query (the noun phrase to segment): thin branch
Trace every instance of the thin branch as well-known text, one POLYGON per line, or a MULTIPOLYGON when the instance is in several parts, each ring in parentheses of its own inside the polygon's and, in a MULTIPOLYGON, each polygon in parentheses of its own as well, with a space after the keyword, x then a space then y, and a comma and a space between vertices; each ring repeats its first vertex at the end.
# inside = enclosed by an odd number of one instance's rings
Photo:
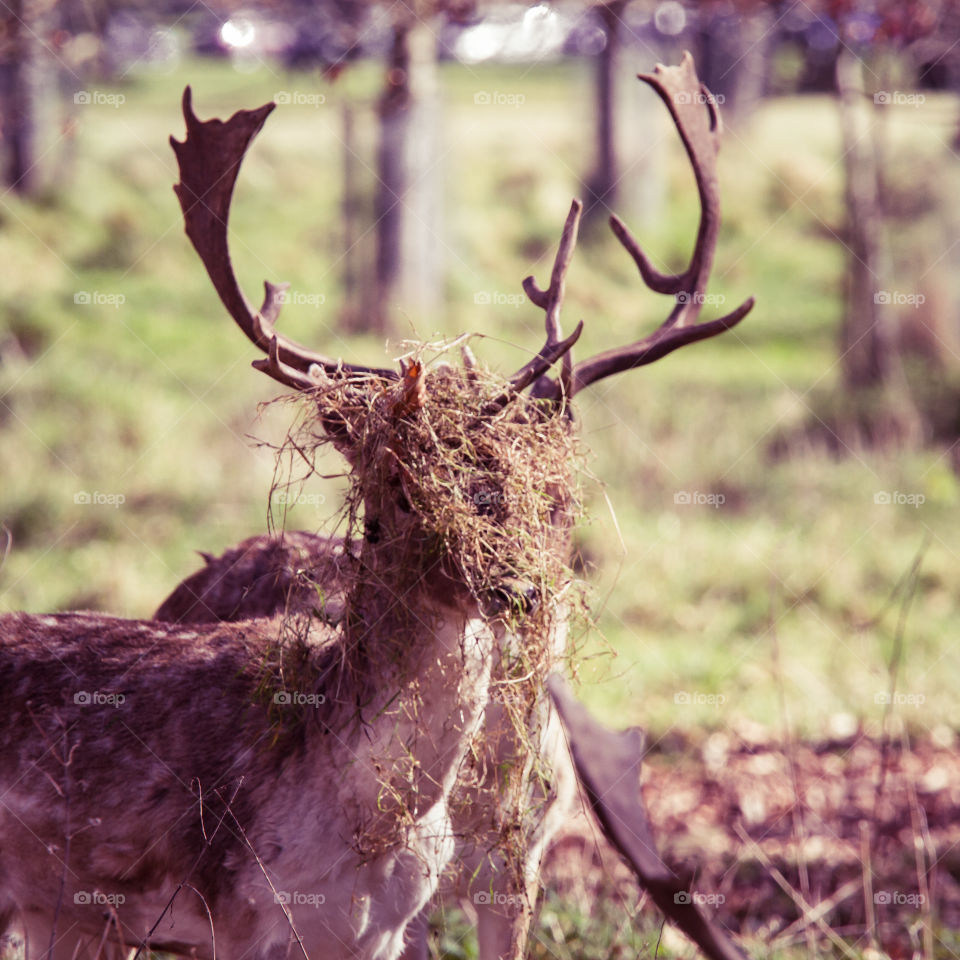
POLYGON ((818 903, 778 934, 774 940, 789 941, 828 915, 840 904, 858 892, 862 887, 862 880, 854 878, 844 884, 828 898, 818 903))
POLYGON ((763 864, 772 878, 791 899, 801 912, 804 920, 815 924, 828 939, 851 960, 859 960, 860 955, 842 940, 823 919, 817 908, 809 904, 772 863, 760 846, 751 838, 740 822, 734 824, 734 828, 743 842, 749 846, 754 854, 763 864))
POLYGON ((183 886, 196 894, 200 900, 204 908, 207 915, 210 927, 210 931, 212 950, 212 960, 216 960, 216 940, 214 923, 211 911, 205 897, 197 888, 190 884, 185 883, 183 886))
MULTIPOLYGON (((796 759, 796 751, 783 677, 783 667, 777 630, 777 618, 774 604, 778 595, 772 584, 769 628, 772 642, 773 666, 777 688, 784 742, 784 753, 788 764, 794 796, 794 803, 791 817, 794 839, 798 852, 797 864, 802 895, 807 902, 811 899, 809 876, 806 860, 802 853, 807 836, 802 795, 800 789, 800 780, 796 759)), ((805 931, 808 957, 815 960, 816 948, 812 927, 808 924, 805 931)))
POLYGON ((228 812, 233 820, 244 842, 254 858, 274 896, 275 901, 281 908, 304 957, 304 960, 310 960, 301 937, 295 926, 291 912, 280 896, 261 859, 252 846, 243 828, 229 807, 228 812))

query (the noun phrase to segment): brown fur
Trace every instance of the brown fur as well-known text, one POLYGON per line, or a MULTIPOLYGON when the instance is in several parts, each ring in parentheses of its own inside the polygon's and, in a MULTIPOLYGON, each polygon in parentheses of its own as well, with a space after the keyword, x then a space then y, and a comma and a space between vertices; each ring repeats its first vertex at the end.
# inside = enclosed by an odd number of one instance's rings
POLYGON ((286 611, 318 611, 323 618, 337 615, 330 605, 332 595, 318 592, 318 584, 330 591, 334 583, 338 584, 339 603, 338 610, 342 614, 345 573, 341 568, 342 549, 339 541, 301 531, 291 531, 279 536, 265 535, 250 537, 217 558, 204 554, 205 566, 179 584, 153 615, 153 619, 173 623, 207 623, 225 620, 232 621, 275 615, 286 611))
POLYGON ((116 908, 126 944, 143 942, 156 922, 152 947, 212 957, 211 920, 223 954, 269 955, 289 940, 290 928, 256 858, 281 890, 325 899, 324 910, 289 907, 305 943, 328 956, 395 957, 407 922, 422 908, 450 851, 445 799, 459 766, 458 746, 477 724, 492 647, 483 630, 464 641, 464 621, 449 611, 437 611, 434 636, 418 651, 390 652, 379 695, 367 702, 338 630, 315 622, 298 661, 299 693, 324 698, 322 710, 277 708, 274 695, 289 681, 276 657, 280 621, 261 620, 187 628, 79 614, 38 617, 16 614, 0 618, 0 692, 7 716, 0 732, 0 869, 7 897, 20 911, 28 935, 28 958, 44 951, 58 904, 61 954, 89 951, 105 921, 105 908, 89 899, 123 898, 116 908), (413 788, 420 806, 411 819, 393 824, 393 842, 371 852, 359 850, 359 840, 382 808, 382 771, 401 768, 410 749, 418 759, 413 788), (440 722, 415 731, 410 724, 428 683, 440 722), (163 909, 179 884, 187 884, 166 916, 163 909))
MULTIPOLYGON (((530 841, 525 865, 528 876, 525 902, 518 905, 506 862, 497 850, 498 832, 496 823, 498 769, 520 751, 513 729, 496 703, 488 704, 484 716, 483 754, 472 780, 479 778, 482 786, 457 792, 451 812, 454 831, 462 840, 457 854, 458 865, 448 884, 477 916, 481 960, 495 960, 509 954, 512 943, 526 932, 530 907, 537 898, 539 863, 551 838, 562 824, 584 814, 570 755, 556 716, 545 701, 535 724, 544 726, 538 736, 542 763, 551 773, 550 795, 538 794, 536 802, 543 805, 530 841), (476 894, 490 894, 486 903, 476 894)), ((326 611, 341 609, 344 585, 334 558, 344 553, 340 542, 303 531, 286 531, 280 535, 251 537, 219 557, 205 557, 206 566, 179 584, 154 615, 156 619, 172 619, 175 611, 182 611, 178 620, 196 623, 237 619, 237 610, 253 616, 271 616, 284 611, 317 611, 317 594, 325 597, 326 611)), ((422 922, 409 941, 404 958, 424 957, 426 925, 422 922)), ((559 624, 556 656, 563 654, 566 624, 559 624)), ((558 519, 558 548, 565 546, 562 521, 558 519)))
MULTIPOLYGON (((443 489, 434 494, 435 473, 410 467, 414 457, 429 457, 437 423, 456 430, 490 430, 450 399, 443 406, 437 396, 410 421, 378 420, 394 399, 375 382, 357 386, 338 408, 351 429, 336 436, 352 467, 348 530, 355 534, 350 551, 298 537, 229 555, 226 582, 212 574, 216 562, 163 606, 197 619, 219 588, 227 609, 245 617, 267 595, 283 616, 230 623, 179 625, 119 620, 92 614, 0 617, 0 684, 11 713, 0 737, 0 909, 16 909, 27 937, 27 960, 40 956, 55 930, 59 956, 91 958, 108 922, 110 944, 145 944, 206 958, 218 953, 263 958, 286 952, 294 935, 310 955, 393 960, 402 949, 405 929, 431 898, 456 846, 450 806, 488 703, 491 669, 499 656, 526 657, 543 670, 549 605, 543 605, 503 648, 503 627, 481 615, 480 599, 503 591, 538 545, 566 536, 552 521, 560 497, 492 486, 501 515, 484 513, 469 491, 475 473, 445 459, 443 489), (307 907, 274 903, 276 890, 311 899, 307 907), (496 541, 503 572, 494 571, 486 557, 496 541), (321 547, 312 560, 305 543, 321 547)), ((515 483, 521 450, 543 467, 545 422, 521 409, 503 422, 511 458, 487 459, 487 483, 515 483)), ((474 831, 495 845, 501 838, 482 815, 474 831)), ((527 768, 522 757, 512 765, 521 777, 527 768)))

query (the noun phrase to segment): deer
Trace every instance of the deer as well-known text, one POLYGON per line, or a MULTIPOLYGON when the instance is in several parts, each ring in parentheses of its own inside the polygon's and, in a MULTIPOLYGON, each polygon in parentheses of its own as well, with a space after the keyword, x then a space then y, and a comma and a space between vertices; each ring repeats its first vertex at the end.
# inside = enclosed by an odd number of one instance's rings
MULTIPOLYGON (((325 552, 323 582, 344 585, 335 609, 317 617, 277 616, 199 623, 120 619, 96 613, 0 616, 0 919, 23 930, 27 957, 92 958, 105 951, 148 949, 203 958, 313 956, 394 960, 404 951, 408 929, 433 897, 460 844, 458 800, 484 788, 482 770, 471 787, 463 782, 471 764, 483 766, 482 742, 491 704, 506 704, 494 673, 524 667, 534 753, 544 727, 541 692, 566 618, 572 504, 568 477, 576 428, 571 403, 579 391, 608 376, 637 368, 733 327, 753 308, 753 298, 719 320, 698 319, 719 231, 719 115, 686 53, 679 65, 641 75, 669 109, 695 173, 701 204, 700 226, 689 266, 676 276, 659 272, 621 221, 610 223, 650 290, 675 297, 668 317, 653 333, 574 364, 572 353, 584 321, 564 337, 559 318, 582 206, 574 200, 563 228, 548 288, 527 277, 523 289, 545 316, 544 345, 509 378, 484 375, 473 362, 428 370, 420 355, 401 360, 399 370, 347 363, 306 348, 275 330, 284 287, 267 282, 259 311, 243 295, 231 265, 226 224, 241 162, 274 105, 238 111, 226 121, 197 119, 188 87, 182 99, 187 138, 172 142, 181 174, 176 188, 188 235, 230 317, 264 355, 254 367, 304 399, 313 435, 332 445, 348 465, 354 535, 325 552), (438 511, 453 505, 460 511, 452 530, 438 511), (532 554, 546 565, 530 578, 532 554)), ((523 924, 514 930, 511 954, 523 955, 523 924)), ((532 779, 530 756, 516 763, 521 779, 532 779)), ((520 839, 539 843, 536 823, 520 839)), ((529 879, 521 856, 519 885, 529 879)))
MULTIPOLYGON (((440 890, 441 898, 460 900, 475 917, 480 960, 499 960, 512 955, 525 936, 536 894, 541 861, 556 832, 587 814, 569 750, 555 711, 544 701, 535 732, 541 765, 551 773, 547 795, 535 798, 542 811, 524 854, 525 888, 517 901, 506 866, 496 855, 497 833, 483 828, 496 820, 489 798, 497 794, 496 772, 521 750, 499 704, 491 700, 484 712, 484 781, 481 788, 461 788, 452 819, 455 835, 469 840, 458 843, 454 874, 446 876, 440 890)), ((175 587, 152 616, 154 620, 177 623, 208 623, 296 613, 326 618, 343 616, 347 586, 336 561, 354 546, 304 530, 283 530, 279 534, 252 536, 217 557, 203 553, 204 566, 175 587)), ((429 911, 410 926, 402 960, 416 960, 428 956, 429 911)), ((559 660, 564 654, 567 634, 560 624, 550 641, 552 656, 559 660)), ((495 663, 492 676, 502 681, 495 663)))

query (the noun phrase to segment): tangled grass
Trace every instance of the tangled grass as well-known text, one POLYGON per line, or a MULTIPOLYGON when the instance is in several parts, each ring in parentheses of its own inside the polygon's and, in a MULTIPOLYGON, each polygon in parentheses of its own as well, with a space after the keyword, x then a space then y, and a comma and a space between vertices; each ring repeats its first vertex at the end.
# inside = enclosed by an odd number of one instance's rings
MULTIPOLYGON (((507 381, 486 371, 440 363, 428 372, 419 359, 427 345, 419 345, 398 383, 371 376, 318 379, 317 389, 297 398, 298 419, 279 448, 276 489, 302 483, 317 470, 318 454, 331 444, 348 461, 347 487, 337 523, 349 571, 340 587, 345 597, 340 642, 342 662, 365 663, 361 652, 376 621, 381 645, 385 618, 381 603, 371 617, 370 598, 387 594, 404 602, 389 602, 390 642, 399 655, 422 642, 423 618, 416 599, 434 591, 474 603, 500 639, 490 696, 497 708, 476 734, 460 772, 453 802, 460 840, 475 843, 506 867, 524 897, 524 855, 549 791, 550 771, 542 769, 539 741, 544 715, 543 682, 567 651, 570 619, 585 609, 581 591, 570 567, 570 532, 580 513, 579 480, 584 457, 568 415, 548 402, 510 393, 507 381)), ((394 842, 418 809, 418 769, 412 750, 408 762, 393 760, 379 767, 382 809, 391 815, 363 828, 358 845, 369 852, 394 842)), ((415 674, 404 677, 398 701, 410 720, 429 707, 415 674)), ((302 619, 292 618, 284 645, 294 651, 304 635, 302 619)))

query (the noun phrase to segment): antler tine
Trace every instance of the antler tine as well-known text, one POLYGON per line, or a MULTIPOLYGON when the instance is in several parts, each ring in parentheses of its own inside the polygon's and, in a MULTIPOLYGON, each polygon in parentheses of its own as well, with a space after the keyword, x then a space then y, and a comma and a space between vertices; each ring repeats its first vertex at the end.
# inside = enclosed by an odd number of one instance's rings
POLYGON ((325 372, 324 368, 318 365, 312 365, 306 374, 284 363, 279 357, 279 345, 278 338, 275 334, 270 340, 267 358, 253 361, 252 366, 256 369, 265 373, 273 379, 293 389, 304 391, 312 390, 321 385, 321 378, 325 372))
MULTIPOLYGON (((654 333, 627 346, 610 350, 575 365, 566 395, 570 397, 593 382, 616 373, 651 363, 682 346, 717 335, 736 325, 754 306, 754 298, 749 298, 735 310, 716 320, 697 324, 713 261, 720 224, 720 201, 717 162, 722 124, 714 99, 697 76, 692 56, 687 51, 676 68, 657 65, 653 74, 640 74, 639 78, 651 86, 667 106, 683 142, 695 174, 701 206, 701 217, 695 246, 687 270, 673 275, 662 273, 655 268, 622 221, 614 215, 610 219, 611 229, 635 262, 646 285, 655 292, 675 295, 676 302, 668 317, 654 333)), ((552 395, 559 397, 561 388, 557 384, 552 395)))
POLYGON ((565 294, 565 277, 571 261, 576 243, 582 210, 582 202, 574 198, 565 222, 551 274, 548 290, 541 289, 532 275, 525 278, 522 283, 523 289, 533 304, 545 311, 546 341, 538 354, 516 372, 510 380, 514 392, 518 392, 545 373, 556 360, 562 357, 562 364, 559 389, 566 393, 570 383, 572 368, 572 348, 582 328, 582 321, 572 338, 561 342, 560 314, 565 294))
MULTIPOLYGON (((552 344, 547 343, 534 358, 512 377, 507 388, 496 398, 483 408, 484 415, 491 415, 502 409, 507 403, 540 377, 559 359, 570 351, 581 335, 583 328, 582 319, 567 339, 552 344)), ((549 381, 553 390, 542 393, 541 397, 552 397, 555 393, 562 396, 562 385, 549 381)))
POLYGON ((283 303, 286 284, 265 283, 265 297, 260 312, 255 312, 245 297, 236 279, 229 254, 228 219, 232 196, 241 163, 250 144, 276 105, 272 102, 253 110, 239 110, 225 122, 215 119, 200 121, 193 111, 191 89, 188 85, 183 93, 183 110, 187 134, 182 142, 169 138, 179 165, 180 181, 174 188, 183 212, 186 232, 205 267, 216 291, 230 315, 244 333, 269 359, 255 362, 254 366, 284 384, 299 390, 309 390, 317 383, 308 373, 315 364, 331 375, 370 374, 395 380, 398 374, 391 370, 343 363, 310 350, 276 332, 274 326, 283 303))

